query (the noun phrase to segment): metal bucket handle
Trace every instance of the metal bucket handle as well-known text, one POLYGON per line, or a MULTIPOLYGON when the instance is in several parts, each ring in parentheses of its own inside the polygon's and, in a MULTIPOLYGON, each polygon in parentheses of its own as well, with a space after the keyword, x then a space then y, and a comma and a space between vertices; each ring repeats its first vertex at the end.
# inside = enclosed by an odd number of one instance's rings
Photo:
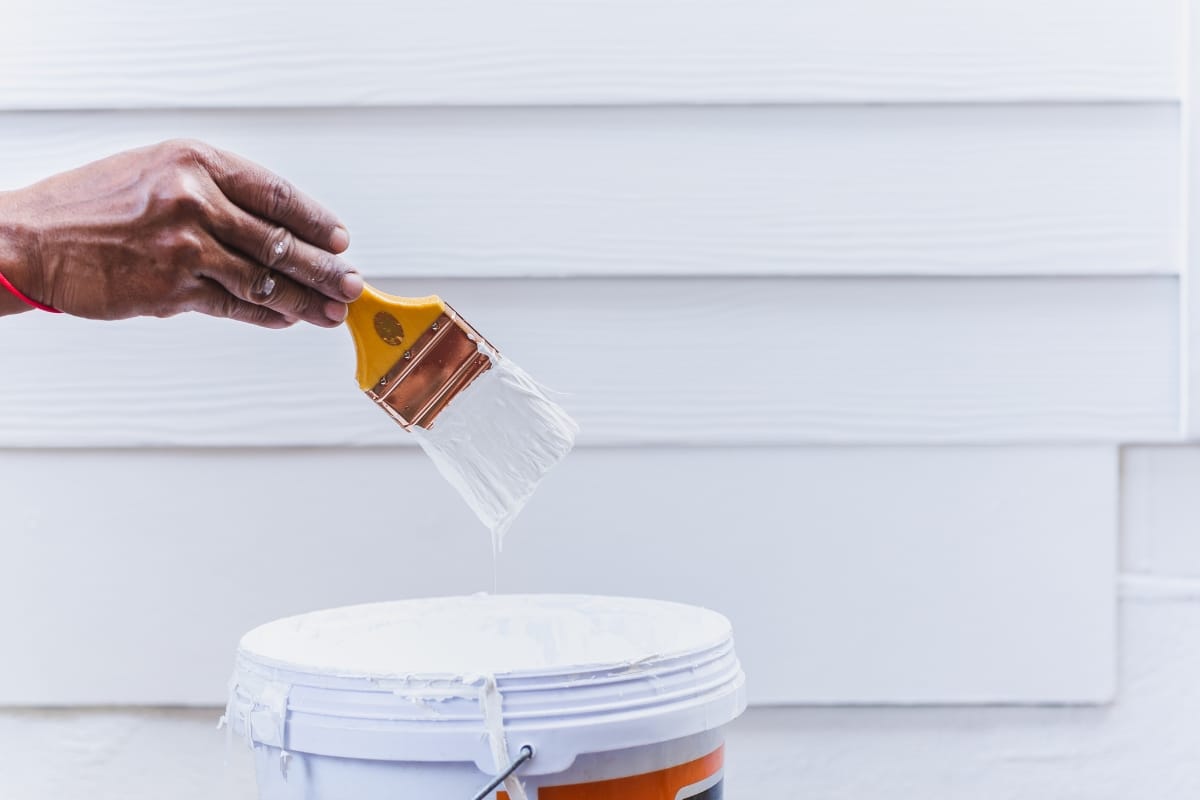
POLYGON ((524 765, 534 758, 534 750, 532 746, 526 745, 521 748, 519 756, 501 773, 495 777, 481 790, 474 796, 473 800, 485 800, 507 779, 512 776, 524 765))

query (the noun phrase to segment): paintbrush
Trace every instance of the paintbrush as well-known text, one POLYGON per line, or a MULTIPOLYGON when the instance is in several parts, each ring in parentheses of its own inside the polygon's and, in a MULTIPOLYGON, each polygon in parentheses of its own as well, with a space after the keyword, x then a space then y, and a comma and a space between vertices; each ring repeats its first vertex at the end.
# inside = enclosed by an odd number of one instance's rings
POLYGON ((572 449, 579 427, 539 384, 501 353, 439 297, 407 298, 389 295, 367 286, 359 299, 350 304, 347 320, 357 354, 357 380, 362 391, 404 428, 414 434, 440 470, 493 533, 497 548, 506 530, 544 476, 572 449))

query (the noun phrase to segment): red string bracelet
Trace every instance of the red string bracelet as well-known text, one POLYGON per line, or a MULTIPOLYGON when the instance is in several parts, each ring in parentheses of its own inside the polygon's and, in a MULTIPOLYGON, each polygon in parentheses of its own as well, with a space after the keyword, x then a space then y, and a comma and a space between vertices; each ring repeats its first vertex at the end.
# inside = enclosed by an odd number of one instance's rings
POLYGON ((34 300, 23 293, 18 289, 0 272, 0 286, 2 286, 17 298, 33 308, 52 313, 62 313, 60 310, 53 307, 34 300))

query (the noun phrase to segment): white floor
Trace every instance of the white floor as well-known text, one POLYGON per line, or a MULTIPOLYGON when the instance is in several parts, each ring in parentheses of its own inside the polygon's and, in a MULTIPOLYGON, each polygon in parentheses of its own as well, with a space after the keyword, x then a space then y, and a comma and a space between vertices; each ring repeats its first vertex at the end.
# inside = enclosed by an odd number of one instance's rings
MULTIPOLYGON (((1123 587, 1121 691, 1118 701, 1110 707, 974 708, 753 708, 729 732, 728 792, 731 798, 771 797, 844 799, 1036 798, 1104 800, 1169 800, 1200 797, 1200 582, 1127 578, 1123 587)), ((0 714, 0 798, 122 800, 250 800, 254 794, 244 750, 235 743, 227 764, 225 737, 215 730, 216 709, 160 710, 114 709, 83 711, 11 711, 0 714)))

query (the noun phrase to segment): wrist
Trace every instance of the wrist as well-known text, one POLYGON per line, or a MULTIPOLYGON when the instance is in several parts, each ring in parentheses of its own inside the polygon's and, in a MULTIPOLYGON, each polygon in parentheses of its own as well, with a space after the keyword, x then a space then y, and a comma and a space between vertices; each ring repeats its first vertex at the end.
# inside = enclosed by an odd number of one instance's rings
MULTIPOLYGON (((13 203, 13 192, 0 192, 0 274, 22 294, 38 302, 46 302, 44 282, 37 255, 36 236, 31 226, 19 218, 13 203)), ((9 314, 29 310, 30 306, 9 291, 0 288, 0 314, 9 314)))

